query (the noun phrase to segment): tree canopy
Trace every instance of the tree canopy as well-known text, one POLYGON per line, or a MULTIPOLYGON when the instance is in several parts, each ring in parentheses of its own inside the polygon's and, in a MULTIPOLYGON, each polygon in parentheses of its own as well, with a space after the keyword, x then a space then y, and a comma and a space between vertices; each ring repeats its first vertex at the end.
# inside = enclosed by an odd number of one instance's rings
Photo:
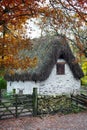
POLYGON ((28 57, 25 58, 25 61, 19 60, 16 54, 20 51, 19 50, 26 48, 30 49, 31 47, 30 39, 27 39, 25 36, 23 39, 22 34, 25 34, 25 30, 23 27, 23 25, 27 22, 25 21, 32 18, 36 18, 36 17, 41 19, 41 21, 39 24, 39 25, 43 31, 47 27, 49 27, 48 31, 50 31, 50 29, 54 30, 54 31, 58 36, 58 34, 62 34, 65 35, 68 40, 71 41, 72 45, 75 45, 80 51, 81 52, 87 54, 87 39, 86 35, 87 29, 87 4, 86 0, 65 0, 67 1, 61 0, 0 0, 0 33, 1 31, 0 40, 0 67, 3 68, 12 67, 16 68, 20 67, 20 63, 24 64, 23 65, 23 68, 25 68, 30 65, 30 66, 34 66, 34 63, 36 66, 37 61, 37 57, 35 57, 32 59, 31 59, 28 57))
POLYGON ((22 69, 24 69, 28 66, 30 66, 31 68, 31 64, 33 67, 35 63, 36 65, 35 60, 36 58, 31 59, 28 57, 25 58, 25 60, 19 60, 17 56, 17 54, 19 51, 19 50, 27 48, 28 49, 32 48, 31 47, 31 44, 29 39, 25 38, 22 37, 22 34, 25 33, 23 29, 23 25, 26 21, 26 20, 37 16, 38 12, 39 1, 37 0, 4 0, 0 0, 0 34, 1 32, 0 39, 0 68, 4 68, 5 69, 9 67, 18 68, 20 68, 21 65, 19 64, 22 64, 22 69))
MULTIPOLYGON (((55 31, 58 34, 62 34, 67 36, 65 37, 83 53, 87 54, 87 34, 86 36, 87 28, 87 4, 86 0, 65 0, 67 1, 61 0, 49 0, 49 2, 47 6, 43 9, 42 7, 41 12, 41 16, 42 14, 41 20, 42 18, 41 24, 43 21, 44 25, 42 23, 43 30, 47 26, 49 25, 51 29, 55 31)), ((47 30, 48 32, 48 27, 47 30)))

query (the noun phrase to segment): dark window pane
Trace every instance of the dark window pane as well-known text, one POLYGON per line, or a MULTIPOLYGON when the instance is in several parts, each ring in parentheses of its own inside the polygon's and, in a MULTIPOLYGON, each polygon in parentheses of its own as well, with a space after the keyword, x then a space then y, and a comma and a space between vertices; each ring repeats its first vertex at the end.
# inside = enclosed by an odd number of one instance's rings
POLYGON ((56 68, 57 70, 57 74, 65 74, 65 62, 60 62, 62 63, 57 63, 56 68))

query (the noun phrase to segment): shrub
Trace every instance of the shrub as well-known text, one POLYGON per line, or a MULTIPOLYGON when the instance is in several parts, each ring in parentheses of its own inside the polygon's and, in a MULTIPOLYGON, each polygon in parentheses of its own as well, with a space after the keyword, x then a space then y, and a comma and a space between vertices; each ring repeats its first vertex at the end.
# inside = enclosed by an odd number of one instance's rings
POLYGON ((84 76, 81 80, 81 84, 85 86, 87 86, 87 76, 84 76))
POLYGON ((2 77, 0 77, 0 89, 6 89, 7 87, 7 81, 2 77))

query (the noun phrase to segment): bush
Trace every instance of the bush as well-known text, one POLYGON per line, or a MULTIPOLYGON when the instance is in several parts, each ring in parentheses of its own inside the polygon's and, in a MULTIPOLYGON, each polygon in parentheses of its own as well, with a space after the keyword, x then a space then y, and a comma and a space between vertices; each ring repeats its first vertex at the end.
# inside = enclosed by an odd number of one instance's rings
POLYGON ((2 77, 0 77, 0 89, 6 89, 7 87, 7 81, 2 77))
POLYGON ((11 98, 12 96, 12 92, 7 93, 9 92, 5 92, 2 94, 2 98, 3 97, 7 99, 11 98))
POLYGON ((84 76, 81 80, 81 84, 85 86, 87 86, 87 76, 84 76))

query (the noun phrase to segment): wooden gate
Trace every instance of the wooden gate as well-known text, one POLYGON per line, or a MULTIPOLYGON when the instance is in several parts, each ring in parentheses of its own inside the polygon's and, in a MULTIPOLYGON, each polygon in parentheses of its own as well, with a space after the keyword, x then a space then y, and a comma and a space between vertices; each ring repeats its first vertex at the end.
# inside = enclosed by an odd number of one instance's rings
POLYGON ((20 116, 31 115, 31 114, 35 116, 36 114, 37 116, 37 89, 35 88, 33 89, 33 93, 32 95, 26 94, 28 95, 20 95, 14 94, 16 95, 10 95, 10 97, 8 98, 2 98, 1 102, 0 103, 0 119, 15 117, 16 117, 16 118, 20 116))

